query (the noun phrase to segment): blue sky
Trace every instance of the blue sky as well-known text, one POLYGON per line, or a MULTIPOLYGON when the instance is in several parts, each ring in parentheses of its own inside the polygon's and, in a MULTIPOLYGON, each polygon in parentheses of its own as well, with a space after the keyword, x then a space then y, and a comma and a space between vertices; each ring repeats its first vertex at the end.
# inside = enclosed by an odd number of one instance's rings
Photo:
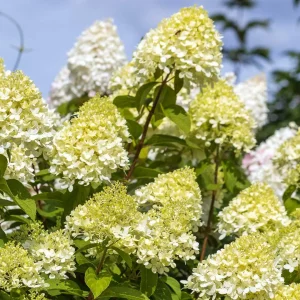
MULTIPOLYGON (((222 0, 98 0, 0 0, 0 10, 14 17, 21 25, 25 34, 25 45, 32 50, 24 55, 19 68, 32 78, 42 92, 44 97, 47 97, 52 81, 60 69, 66 63, 66 53, 73 45, 78 35, 95 21, 112 17, 117 25, 119 34, 125 45, 127 55, 129 60, 141 37, 151 28, 155 27, 160 20, 176 12, 182 7, 197 4, 203 5, 211 14, 223 11, 222 0)), ((246 23, 247 19, 260 18, 272 19, 271 27, 269 31, 255 30, 250 37, 250 46, 258 45, 270 47, 273 51, 272 55, 273 63, 265 65, 263 71, 268 72, 274 68, 289 66, 290 62, 281 55, 283 51, 289 49, 296 49, 300 51, 300 24, 296 25, 300 14, 300 9, 295 9, 292 4, 292 0, 258 0, 258 7, 244 14, 242 21, 246 23)), ((18 45, 18 36, 15 28, 5 19, 0 18, 0 57, 4 58, 7 69, 13 68, 17 53, 10 45, 18 45)), ((259 72, 256 68, 246 68, 241 74, 241 79, 245 79, 259 72)), ((234 43, 234 37, 227 33, 224 38, 225 44, 230 45, 234 43)), ((232 69, 230 65, 224 64, 224 72, 232 69)), ((228 13, 236 17, 236 10, 228 13)))

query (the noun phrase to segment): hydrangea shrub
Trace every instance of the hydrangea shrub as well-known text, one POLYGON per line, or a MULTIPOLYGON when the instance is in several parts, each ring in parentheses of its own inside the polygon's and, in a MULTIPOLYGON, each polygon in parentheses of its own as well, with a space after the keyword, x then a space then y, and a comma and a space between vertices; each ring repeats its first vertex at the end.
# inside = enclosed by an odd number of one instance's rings
POLYGON ((182 9, 145 34, 129 62, 125 58, 124 47, 111 20, 97 21, 81 35, 68 55, 68 60, 53 83, 49 99, 50 109, 33 82, 22 71, 8 72, 0 60, 0 299, 37 300, 85 299, 174 300, 218 299, 229 300, 300 299, 300 204, 299 200, 300 164, 300 134, 295 124, 281 129, 259 146, 255 139, 256 130, 267 123, 266 82, 262 76, 237 84, 232 73, 221 77, 222 53, 222 38, 204 8, 199 5, 182 9))

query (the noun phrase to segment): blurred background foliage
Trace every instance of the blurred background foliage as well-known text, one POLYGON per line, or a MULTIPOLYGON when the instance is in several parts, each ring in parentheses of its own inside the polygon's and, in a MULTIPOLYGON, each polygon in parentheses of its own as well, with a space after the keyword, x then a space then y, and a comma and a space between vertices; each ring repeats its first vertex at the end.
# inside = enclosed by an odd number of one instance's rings
MULTIPOLYGON (((233 31, 237 42, 237 47, 232 47, 224 41, 225 46, 224 51, 224 59, 230 61, 234 67, 233 69, 238 79, 240 70, 250 65, 257 67, 258 70, 262 69, 262 63, 267 62, 272 63, 271 58, 272 49, 258 46, 254 48, 249 47, 249 37, 251 32, 257 29, 268 30, 272 20, 262 19, 253 19, 245 23, 243 17, 250 10, 258 5, 257 1, 253 0, 224 0, 223 5, 228 8, 236 11, 236 18, 229 17, 223 13, 215 14, 213 18, 223 33, 226 31, 233 31)), ((286 126, 291 122, 295 122, 300 126, 300 52, 289 49, 281 54, 292 61, 292 66, 289 68, 273 70, 271 74, 271 87, 269 90, 269 123, 264 126, 257 134, 258 143, 273 134, 276 129, 286 126)), ((300 0, 293 0, 295 8, 300 4, 300 0)), ((299 26, 297 23, 295 26, 299 26)))

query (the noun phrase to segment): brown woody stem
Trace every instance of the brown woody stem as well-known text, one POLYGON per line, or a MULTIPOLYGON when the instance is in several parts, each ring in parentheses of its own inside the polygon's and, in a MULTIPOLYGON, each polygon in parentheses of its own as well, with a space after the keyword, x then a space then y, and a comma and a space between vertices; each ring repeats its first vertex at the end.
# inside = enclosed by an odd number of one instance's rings
MULTIPOLYGON (((214 208, 215 201, 216 199, 217 189, 214 189, 212 192, 212 196, 208 219, 203 244, 201 251, 200 257, 200 261, 202 261, 204 259, 208 242, 208 238, 211 231, 212 223, 214 208)), ((215 159, 215 165, 214 180, 214 184, 218 185, 218 179, 219 159, 219 145, 217 145, 215 159)))
POLYGON ((153 102, 153 105, 147 117, 143 130, 141 138, 138 143, 135 154, 133 160, 133 161, 127 174, 125 178, 125 180, 129 180, 133 173, 135 167, 138 161, 140 153, 144 145, 145 140, 147 133, 152 117, 153 116, 158 103, 162 92, 163 88, 167 82, 170 72, 162 82, 156 97, 153 102))

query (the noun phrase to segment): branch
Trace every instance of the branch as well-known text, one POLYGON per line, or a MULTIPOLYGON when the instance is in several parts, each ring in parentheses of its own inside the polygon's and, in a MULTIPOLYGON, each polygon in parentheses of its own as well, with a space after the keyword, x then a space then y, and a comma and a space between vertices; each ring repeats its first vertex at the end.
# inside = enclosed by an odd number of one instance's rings
MULTIPOLYGON (((212 222, 214 207, 214 202, 215 204, 217 190, 216 189, 212 191, 212 198, 210 208, 209 215, 207 223, 206 231, 200 256, 200 262, 204 259, 206 251, 208 240, 209 235, 211 231, 212 222)), ((215 160, 215 167, 214 180, 214 184, 218 184, 218 179, 219 159, 219 145, 217 145, 215 160)))
POLYGON ((14 24, 17 29, 18 33, 19 33, 20 43, 19 47, 17 48, 18 52, 17 58, 13 68, 13 71, 17 70, 18 67, 21 60, 22 55, 25 49, 24 46, 24 36, 23 31, 21 27, 17 21, 9 15, 0 11, 0 16, 2 16, 8 20, 12 23, 14 24))
POLYGON ((155 111, 157 105, 159 101, 163 88, 167 82, 168 78, 171 73, 171 71, 162 82, 162 83, 155 99, 154 100, 153 105, 147 117, 143 130, 142 136, 137 146, 133 161, 127 174, 125 178, 125 180, 129 180, 129 179, 132 175, 136 164, 137 164, 140 153, 144 145, 144 143, 147 133, 152 117, 155 111))
MULTIPOLYGON (((96 275, 100 275, 99 274, 101 271, 103 267, 106 256, 107 250, 108 250, 105 246, 105 249, 104 249, 102 257, 98 266, 96 270, 96 275)), ((94 298, 92 291, 91 290, 87 298, 85 299, 89 300, 93 300, 94 298)))

